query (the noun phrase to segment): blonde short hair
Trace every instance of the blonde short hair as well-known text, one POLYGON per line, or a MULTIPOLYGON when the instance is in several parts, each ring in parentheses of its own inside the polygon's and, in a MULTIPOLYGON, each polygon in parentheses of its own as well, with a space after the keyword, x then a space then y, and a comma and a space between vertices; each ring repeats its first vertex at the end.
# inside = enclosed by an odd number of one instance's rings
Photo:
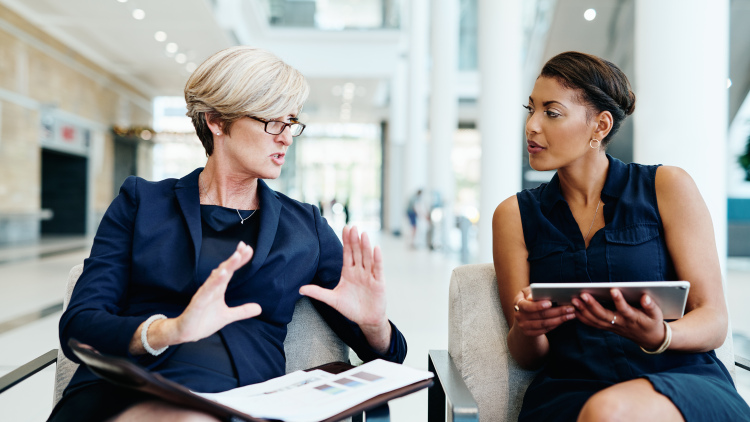
POLYGON ((203 62, 191 75, 186 84, 184 92, 187 105, 187 115, 191 118, 197 134, 204 146, 208 157, 213 153, 213 135, 207 125, 207 121, 217 121, 225 134, 229 135, 234 122, 248 115, 268 120, 299 113, 309 93, 309 87, 303 75, 268 51, 248 46, 235 46, 216 53, 203 62))

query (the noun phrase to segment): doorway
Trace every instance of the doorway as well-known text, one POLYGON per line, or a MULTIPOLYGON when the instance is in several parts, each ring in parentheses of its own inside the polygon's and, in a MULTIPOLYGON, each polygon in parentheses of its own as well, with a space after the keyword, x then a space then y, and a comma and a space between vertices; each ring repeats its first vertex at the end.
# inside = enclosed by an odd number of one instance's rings
POLYGON ((42 171, 41 196, 41 207, 52 211, 53 215, 50 219, 41 222, 41 235, 51 234, 82 235, 86 233, 87 166, 87 157, 63 153, 43 148, 41 164, 42 171))

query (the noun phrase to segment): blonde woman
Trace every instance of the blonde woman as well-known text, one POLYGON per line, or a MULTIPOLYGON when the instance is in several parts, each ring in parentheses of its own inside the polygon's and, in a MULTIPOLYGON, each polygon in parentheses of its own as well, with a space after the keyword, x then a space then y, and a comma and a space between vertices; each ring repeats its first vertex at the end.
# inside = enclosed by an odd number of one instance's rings
MULTIPOLYGON (((241 46, 224 50, 207 59, 191 76, 184 90, 188 111, 208 158, 205 166, 180 179, 151 182, 129 176, 103 218, 91 252, 60 325, 60 341, 67 356, 76 360, 65 345, 73 337, 107 354, 126 357, 198 392, 214 392, 263 381, 284 374, 283 341, 297 301, 303 294, 308 296, 334 331, 365 360, 380 358, 403 363, 407 347, 403 336, 386 318, 382 257, 378 248, 372 249, 365 233, 360 237, 355 228, 343 230, 343 247, 316 207, 296 201, 270 189, 262 180, 278 178, 289 147, 306 126, 296 118, 309 92, 303 75, 267 51, 241 46)), ((162 420, 177 419, 213 420, 206 415, 176 408, 100 381, 83 366, 79 368, 49 420, 162 420)))

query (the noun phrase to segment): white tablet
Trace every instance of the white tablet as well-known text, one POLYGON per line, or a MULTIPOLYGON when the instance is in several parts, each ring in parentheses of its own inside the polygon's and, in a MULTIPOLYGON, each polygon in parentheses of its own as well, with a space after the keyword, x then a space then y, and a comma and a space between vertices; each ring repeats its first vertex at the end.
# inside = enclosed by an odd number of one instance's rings
POLYGON ((683 316, 690 285, 689 281, 652 281, 648 282, 622 282, 600 283, 531 283, 532 298, 536 301, 541 300, 551 300, 553 306, 571 304, 571 299, 585 292, 590 294, 606 308, 615 310, 614 303, 611 296, 610 289, 615 288, 619 289, 628 303, 634 307, 640 308, 640 300, 643 294, 648 294, 661 308, 664 319, 677 319, 683 316))

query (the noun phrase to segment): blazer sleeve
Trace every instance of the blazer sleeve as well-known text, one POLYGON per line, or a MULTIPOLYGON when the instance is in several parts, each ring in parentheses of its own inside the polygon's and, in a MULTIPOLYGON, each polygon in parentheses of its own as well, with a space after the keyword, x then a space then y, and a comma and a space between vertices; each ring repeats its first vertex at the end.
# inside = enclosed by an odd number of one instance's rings
MULTIPOLYGON (((390 320, 392 330, 390 347, 387 353, 381 354, 371 347, 359 326, 342 315, 330 306, 316 300, 312 300, 313 305, 331 328, 347 345, 353 349, 360 359, 366 362, 376 359, 381 359, 402 364, 407 354, 407 346, 404 336, 390 320)), ((313 212, 319 241, 320 253, 317 270, 312 283, 328 289, 333 289, 339 283, 343 261, 343 247, 333 230, 321 215, 317 208, 313 206, 313 212)))
POLYGON ((71 337, 97 348, 102 353, 120 356, 132 357, 128 351, 130 341, 137 328, 149 316, 127 317, 118 315, 126 298, 131 270, 131 255, 135 217, 138 210, 137 187, 137 177, 130 176, 124 182, 119 193, 107 210, 98 228, 89 258, 84 261, 84 269, 73 291, 69 305, 60 320, 59 327, 60 344, 65 355, 75 362, 80 362, 70 350, 67 343, 71 337))

